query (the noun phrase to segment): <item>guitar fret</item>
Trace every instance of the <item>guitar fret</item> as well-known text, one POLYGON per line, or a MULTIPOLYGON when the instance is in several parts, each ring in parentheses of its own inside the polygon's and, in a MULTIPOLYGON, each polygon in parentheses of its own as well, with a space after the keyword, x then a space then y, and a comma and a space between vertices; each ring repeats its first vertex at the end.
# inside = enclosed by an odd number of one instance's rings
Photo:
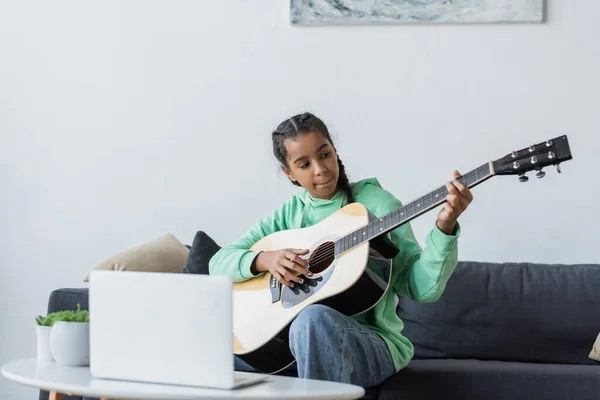
MULTIPOLYGON (((334 250, 336 255, 344 252, 383 233, 395 228, 411 218, 436 204, 444 202, 449 193, 444 185, 405 205, 380 218, 371 219, 368 224, 348 234, 341 237, 334 242, 334 250)), ((490 164, 486 163, 462 176, 456 180, 468 187, 491 175, 490 164)))
POLYGON ((489 175, 490 171, 489 170, 489 164, 486 163, 477 169, 478 172, 479 170, 479 174, 484 177, 488 175, 489 175))

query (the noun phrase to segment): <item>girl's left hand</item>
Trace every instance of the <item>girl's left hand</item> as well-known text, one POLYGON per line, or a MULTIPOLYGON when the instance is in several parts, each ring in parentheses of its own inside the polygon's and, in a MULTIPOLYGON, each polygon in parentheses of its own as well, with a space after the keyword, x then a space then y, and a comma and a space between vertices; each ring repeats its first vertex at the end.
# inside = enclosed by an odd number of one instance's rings
MULTIPOLYGON (((446 198, 446 202, 440 212, 439 212, 436 224, 440 231, 447 235, 453 235, 455 232, 458 218, 467 208, 473 199, 473 195, 468 187, 457 181, 453 180, 445 185, 449 193, 446 198)), ((459 172, 455 170, 453 174, 455 180, 461 176, 459 172)))

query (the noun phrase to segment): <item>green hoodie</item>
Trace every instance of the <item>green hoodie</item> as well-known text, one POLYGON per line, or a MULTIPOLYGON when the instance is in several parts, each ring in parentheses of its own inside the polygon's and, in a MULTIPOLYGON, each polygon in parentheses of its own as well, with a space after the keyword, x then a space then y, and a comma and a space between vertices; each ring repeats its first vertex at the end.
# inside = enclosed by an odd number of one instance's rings
MULTIPOLYGON (((460 234, 459 226, 454 236, 445 235, 435 226, 427 237, 425 248, 421 249, 414 235, 410 224, 406 223, 391 232, 391 238, 400 250, 393 260, 393 267, 390 288, 376 306, 364 313, 351 317, 379 334, 387 343, 397 372, 403 368, 413 356, 413 344, 401 333, 404 326, 396 311, 399 294, 420 302, 433 302, 439 298, 457 263, 457 239, 460 234)), ((331 215, 346 204, 346 195, 340 190, 329 200, 314 198, 305 190, 301 190, 279 208, 274 210, 270 215, 260 220, 235 242, 219 250, 211 259, 209 265, 211 275, 228 275, 235 283, 258 276, 251 273, 251 266, 258 253, 247 250, 255 243, 262 238, 277 231, 302 228, 314 225, 331 215)), ((355 201, 362 204, 377 217, 382 217, 401 207, 401 202, 381 186, 375 177, 350 184, 355 201)), ((379 266, 370 261, 368 267, 378 273, 379 266)))

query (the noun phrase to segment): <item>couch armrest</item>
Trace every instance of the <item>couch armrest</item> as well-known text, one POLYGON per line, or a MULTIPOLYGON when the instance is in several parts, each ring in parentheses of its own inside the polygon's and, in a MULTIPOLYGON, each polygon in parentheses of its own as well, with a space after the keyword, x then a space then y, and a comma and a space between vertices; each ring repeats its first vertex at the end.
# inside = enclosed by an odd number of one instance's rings
POLYGON ((63 288, 55 290, 50 294, 48 306, 48 313, 69 310, 77 310, 77 304, 80 304, 81 310, 89 310, 88 295, 88 288, 63 288))
MULTIPOLYGON (((77 310, 77 304, 79 304, 81 310, 89 310, 88 295, 88 288, 62 288, 53 291, 50 295, 49 299, 47 312, 49 313, 68 310, 77 310)), ((49 396, 48 391, 40 391, 39 396, 39 400, 48 400, 49 396)), ((81 400, 82 396, 65 396, 65 400, 81 400)))

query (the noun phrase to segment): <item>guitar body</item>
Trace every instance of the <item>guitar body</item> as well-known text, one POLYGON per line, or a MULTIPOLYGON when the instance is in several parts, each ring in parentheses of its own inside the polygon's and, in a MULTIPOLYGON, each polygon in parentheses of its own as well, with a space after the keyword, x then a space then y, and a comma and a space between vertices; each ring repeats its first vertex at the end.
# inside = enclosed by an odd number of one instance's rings
POLYGON ((281 231, 268 235, 253 245, 250 250, 255 251, 269 251, 290 248, 309 249, 313 256, 308 260, 313 277, 304 277, 305 283, 303 290, 297 288, 296 293, 287 287, 280 285, 270 273, 233 285, 233 317, 234 353, 259 371, 266 373, 275 373, 292 364, 294 360, 289 348, 288 334, 290 324, 303 309, 312 304, 325 304, 347 315, 354 315, 366 311, 376 305, 385 293, 387 287, 381 287, 366 274, 370 245, 367 241, 336 257, 332 257, 334 240, 369 223, 369 211, 360 203, 353 203, 342 208, 332 215, 319 223, 307 228, 281 231), (327 257, 320 249, 330 250, 327 257))

